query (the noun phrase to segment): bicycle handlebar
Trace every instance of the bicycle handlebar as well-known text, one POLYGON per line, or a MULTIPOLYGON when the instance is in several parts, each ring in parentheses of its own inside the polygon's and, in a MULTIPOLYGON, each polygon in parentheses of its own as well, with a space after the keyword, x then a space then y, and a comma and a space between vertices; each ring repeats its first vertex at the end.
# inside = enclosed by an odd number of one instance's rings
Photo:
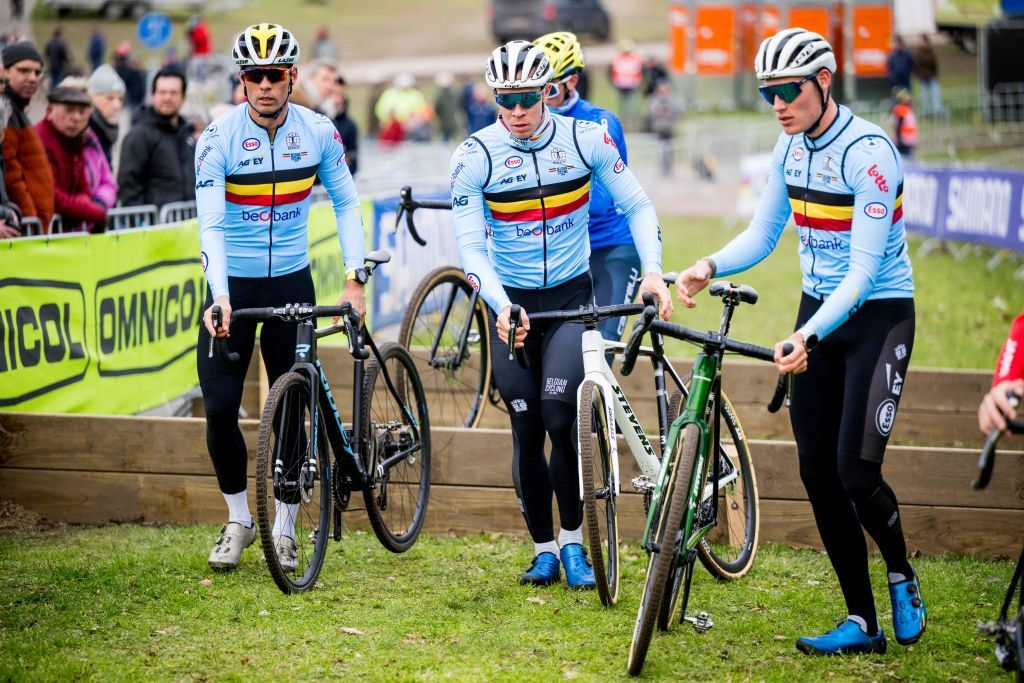
MULTIPOLYGON (((784 403, 789 408, 792 393, 793 383, 793 373, 786 373, 779 376, 775 390, 772 398, 769 402, 767 408, 770 413, 777 413, 784 403)), ((788 342, 783 345, 782 352, 784 356, 788 355, 793 352, 794 348, 792 344, 788 342)))
POLYGON ((654 297, 646 291, 642 296, 645 305, 642 317, 636 321, 629 339, 623 352, 623 357, 619 372, 624 376, 628 376, 633 371, 643 336, 646 332, 658 314, 654 297))
MULTIPOLYGON (((990 481, 996 454, 995 447, 1003 432, 998 429, 994 429, 986 436, 979 458, 978 465, 979 473, 977 478, 972 481, 972 487, 977 490, 985 489, 990 481)), ((1024 433, 1024 416, 1015 420, 1007 420, 1007 430, 1015 434, 1024 433)), ((1021 399, 1013 391, 1007 392, 1007 398, 1014 408, 1020 405, 1021 399)))
POLYGON ((452 210, 452 204, 446 200, 415 200, 412 196, 412 188, 408 186, 403 186, 400 191, 398 209, 396 213, 395 230, 397 232, 402 216, 406 217, 406 224, 410 234, 420 246, 426 246, 426 241, 421 237, 416 229, 413 217, 414 211, 419 208, 446 210, 452 210))

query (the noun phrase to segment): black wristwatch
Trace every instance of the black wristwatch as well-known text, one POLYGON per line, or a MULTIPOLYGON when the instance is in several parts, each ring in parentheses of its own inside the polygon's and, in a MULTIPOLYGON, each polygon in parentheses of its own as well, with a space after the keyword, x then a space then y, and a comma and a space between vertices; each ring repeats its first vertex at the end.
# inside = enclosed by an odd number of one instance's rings
POLYGON ((364 267, 359 267, 350 273, 346 278, 346 280, 353 280, 362 285, 368 284, 369 276, 369 271, 364 267))

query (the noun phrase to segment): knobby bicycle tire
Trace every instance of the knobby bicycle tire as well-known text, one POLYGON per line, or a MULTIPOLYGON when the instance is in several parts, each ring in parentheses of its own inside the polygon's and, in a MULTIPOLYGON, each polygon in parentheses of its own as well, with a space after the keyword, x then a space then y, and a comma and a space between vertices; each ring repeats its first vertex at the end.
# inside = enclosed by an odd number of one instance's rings
MULTIPOLYGON (((267 396, 258 431, 255 467, 258 529, 268 569, 278 587, 285 593, 303 592, 314 586, 323 564, 330 530, 332 496, 331 477, 331 463, 328 452, 326 432, 321 418, 319 424, 317 477, 308 504, 320 506, 310 511, 304 510, 304 502, 299 502, 296 514, 294 538, 297 548, 297 568, 293 572, 281 566, 273 536, 277 494, 274 484, 274 464, 278 450, 283 447, 300 457, 300 468, 304 466, 305 449, 309 448, 309 408, 311 397, 308 378, 300 373, 288 372, 277 379, 267 396), (312 548, 307 553, 307 542, 312 548)), ((288 477, 286 472, 278 475, 278 482, 288 477)))
POLYGON ((363 464, 371 480, 371 485, 363 490, 364 501, 373 530, 384 547, 393 552, 404 552, 414 544, 422 528, 429 499, 431 460, 430 425, 423 387, 413 359, 405 349, 396 343, 388 342, 379 346, 380 360, 373 356, 367 365, 362 388, 362 408, 363 464), (416 445, 408 414, 418 422, 419 448, 382 473, 378 472, 378 465, 397 452, 408 450, 416 445), (388 387, 380 363, 385 364, 404 407, 388 387))
POLYGON ((642 670, 656 622, 663 605, 663 595, 668 583, 670 572, 678 561, 678 539, 687 505, 695 455, 699 441, 699 432, 696 425, 691 424, 686 426, 675 442, 680 445, 680 452, 666 483, 661 505, 658 526, 653 539, 660 546, 659 550, 651 553, 646 580, 632 639, 627 669, 631 676, 638 676, 642 670))
POLYGON ((611 458, 611 448, 608 442, 609 427, 604 396, 599 385, 587 379, 581 386, 578 405, 579 450, 583 487, 583 498, 589 549, 595 577, 597 592, 603 605, 612 606, 618 601, 619 576, 619 556, 617 539, 616 496, 611 458), (602 488, 605 496, 599 500, 596 494, 602 488), (595 470, 598 478, 595 484, 595 470))
POLYGON ((402 321, 397 342, 406 348, 422 370, 424 386, 430 391, 433 417, 435 425, 471 428, 478 426, 489 394, 491 375, 490 342, 486 306, 482 299, 477 299, 470 332, 476 331, 475 342, 466 346, 477 350, 477 355, 455 359, 465 315, 449 315, 440 338, 446 341, 440 346, 433 360, 430 352, 433 340, 438 332, 430 317, 441 313, 423 308, 444 308, 447 295, 454 295, 453 309, 460 301, 467 305, 473 290, 463 271, 452 266, 442 266, 428 273, 415 289, 402 321), (449 367, 436 367, 440 363, 449 367))
MULTIPOLYGON (((728 433, 728 441, 720 436, 718 447, 726 451, 735 450, 730 456, 733 464, 739 468, 739 477, 731 483, 731 489, 719 495, 724 497, 725 506, 719 509, 719 522, 730 546, 740 548, 740 552, 734 557, 726 557, 715 552, 714 547, 707 536, 698 543, 697 554, 705 568, 718 579, 723 581, 739 579, 749 573, 755 561, 759 539, 759 494, 755 471, 746 437, 734 407, 722 391, 719 395, 724 431, 728 433), (739 525, 741 534, 736 533, 735 525, 739 525)), ((684 398, 682 392, 674 390, 669 403, 669 421, 674 421, 684 398)))

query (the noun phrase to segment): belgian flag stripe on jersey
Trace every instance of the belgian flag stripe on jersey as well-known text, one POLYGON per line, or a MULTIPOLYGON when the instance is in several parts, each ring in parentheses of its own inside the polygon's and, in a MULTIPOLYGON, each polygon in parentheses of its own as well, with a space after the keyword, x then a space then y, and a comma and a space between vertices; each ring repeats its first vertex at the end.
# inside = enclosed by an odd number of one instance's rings
POLYGON ((564 182, 505 192, 495 192, 485 193, 485 199, 494 219, 509 222, 534 221, 551 219, 571 213, 589 201, 590 174, 585 174, 579 178, 564 182))
POLYGON ((275 172, 265 172, 245 174, 233 174, 225 177, 225 201, 237 204, 261 206, 282 205, 302 201, 310 194, 315 178, 317 166, 283 170, 275 172))
MULTIPOLYGON (((786 185, 796 225, 803 227, 828 231, 847 231, 851 229, 854 212, 854 195, 833 193, 810 189, 793 185, 786 185)), ((902 182, 897 190, 892 219, 893 225, 902 218, 902 195, 903 187, 902 182)))

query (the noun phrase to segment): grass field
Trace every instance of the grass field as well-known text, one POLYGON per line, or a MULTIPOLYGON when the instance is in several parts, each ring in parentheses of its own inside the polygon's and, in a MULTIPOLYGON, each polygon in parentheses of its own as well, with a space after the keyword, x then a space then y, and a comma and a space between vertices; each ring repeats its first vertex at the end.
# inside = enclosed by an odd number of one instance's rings
MULTIPOLYGON (((986 267, 990 253, 971 254, 959 262, 948 252, 933 252, 923 257, 917 256, 920 239, 911 238, 910 245, 915 283, 916 337, 911 364, 916 367, 992 368, 1012 319, 1024 309, 1024 287, 1011 276, 1021 261, 1008 260, 989 272, 986 267)), ((787 229, 781 242, 771 256, 752 270, 728 279, 752 285, 762 297, 755 306, 742 306, 735 316, 732 333, 735 338, 767 345, 784 338, 791 332, 800 298, 800 277, 795 230, 787 229)), ((685 268, 701 256, 714 252, 740 231, 740 227, 729 228, 717 219, 663 217, 664 266, 667 271, 685 268)), ((697 309, 685 310, 678 306, 673 321, 699 329, 717 329, 721 310, 719 302, 702 292, 697 309)), ((673 351, 683 356, 693 356, 694 349, 677 341, 673 351)))
MULTIPOLYGON (((515 585, 530 556, 527 545, 503 538, 423 538, 403 557, 383 551, 372 534, 348 532, 340 545, 332 543, 318 590, 302 595, 283 597, 268 577, 257 544, 245 552, 240 570, 228 575, 211 573, 204 561, 217 529, 211 527, 144 527, 128 525, 0 535, 0 680, 308 680, 332 678, 391 680, 622 680, 645 565, 636 546, 625 550, 621 604, 604 610, 593 593, 568 592, 562 585, 539 590, 515 585)), ((977 621, 993 619, 1012 570, 1010 563, 961 558, 915 559, 931 619, 922 642, 906 649, 893 641, 883 566, 874 558, 871 569, 882 628, 891 636, 887 655, 830 659, 800 656, 793 644, 796 637, 829 629, 845 612, 828 560, 818 552, 763 546, 752 574, 737 583, 721 584, 699 569, 690 606, 709 611, 716 626, 703 636, 684 625, 654 639, 643 675, 649 680, 844 680, 991 681, 1000 676, 989 640, 976 631, 977 621)))

